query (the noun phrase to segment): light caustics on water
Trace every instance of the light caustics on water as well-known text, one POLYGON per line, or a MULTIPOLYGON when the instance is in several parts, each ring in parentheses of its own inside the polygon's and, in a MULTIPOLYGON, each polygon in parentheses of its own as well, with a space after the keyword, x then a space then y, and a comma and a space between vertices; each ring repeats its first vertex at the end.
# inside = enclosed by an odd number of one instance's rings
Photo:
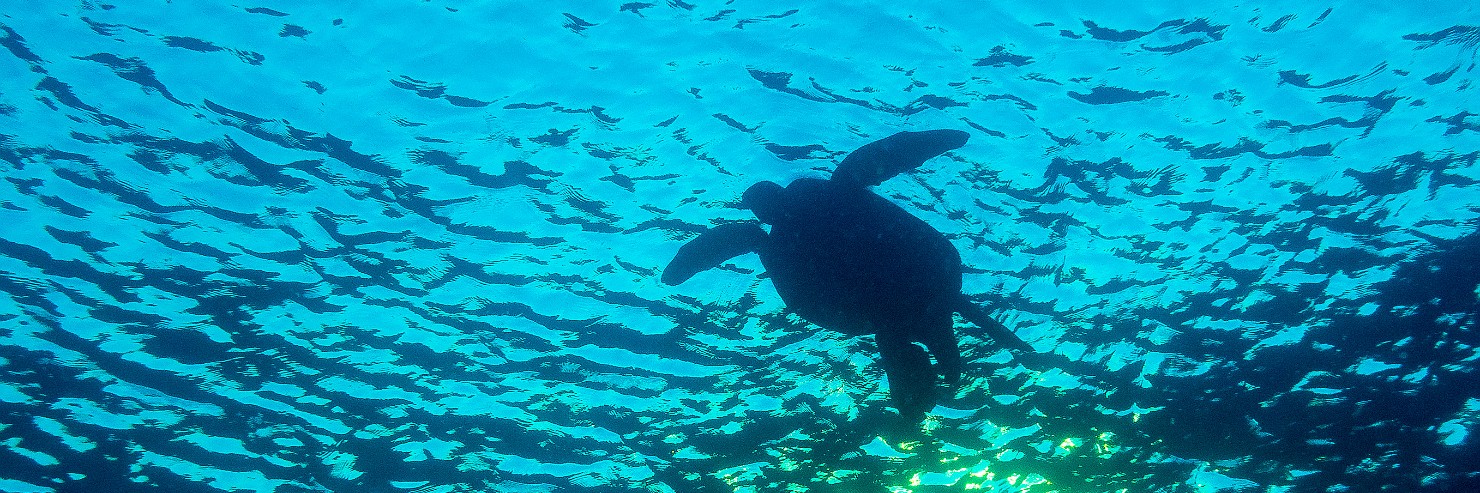
POLYGON ((1480 116, 1474 114, 1480 15, 1470 1, 1401 5, 1204 3, 1044 5, 708 2, 357 2, 352 5, 57 1, 0 6, 0 491, 678 491, 1456 491, 1479 485, 1477 343, 1480 116), (964 380, 912 429, 898 427, 873 339, 820 330, 786 311, 755 255, 741 255, 674 288, 659 279, 678 247, 714 225, 755 219, 737 201, 751 183, 827 177, 848 151, 902 130, 963 129, 969 143, 873 189, 941 232, 962 255, 965 293, 1037 349, 1037 357, 1016 357, 958 318, 964 380))

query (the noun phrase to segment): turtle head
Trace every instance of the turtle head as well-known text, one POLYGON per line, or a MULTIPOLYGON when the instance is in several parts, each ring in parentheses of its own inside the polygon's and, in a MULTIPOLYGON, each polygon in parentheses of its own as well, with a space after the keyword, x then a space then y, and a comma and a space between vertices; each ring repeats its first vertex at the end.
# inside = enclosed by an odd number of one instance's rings
POLYGON ((783 216, 782 197, 783 187, 773 182, 767 181, 762 181, 750 187, 743 193, 741 201, 742 206, 752 211, 758 219, 767 224, 773 224, 783 216))

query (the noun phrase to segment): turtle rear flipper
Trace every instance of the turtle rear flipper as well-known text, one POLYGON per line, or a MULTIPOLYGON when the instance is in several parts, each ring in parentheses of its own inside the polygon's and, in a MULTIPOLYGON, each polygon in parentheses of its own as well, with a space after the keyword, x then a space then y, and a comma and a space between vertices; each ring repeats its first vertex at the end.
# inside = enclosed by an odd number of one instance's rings
POLYGON ((724 261, 739 255, 756 251, 767 242, 767 234, 756 223, 732 223, 721 225, 704 232, 680 248, 674 258, 664 270, 661 279, 667 285, 677 285, 687 280, 697 273, 717 266, 724 261))
POLYGON ((957 130, 931 130, 918 132, 901 132, 863 146, 849 154, 838 167, 831 177, 834 182, 855 184, 860 187, 874 186, 901 173, 918 167, 925 161, 948 151, 956 149, 965 144, 969 136, 966 132, 957 130))
POLYGON ((891 400, 902 416, 912 421, 919 421, 925 413, 936 406, 938 379, 936 370, 931 366, 930 358, 925 349, 913 343, 902 333, 898 331, 885 330, 876 335, 876 340, 880 353, 881 359, 880 363, 885 371, 890 390, 891 400))
POLYGON ((935 359, 937 371, 943 378, 943 383, 949 387, 954 387, 959 383, 961 374, 961 356, 957 340, 954 333, 952 320, 948 312, 943 319, 925 327, 923 331, 919 336, 920 340, 926 347, 929 353, 935 359))
POLYGON ((1010 349, 1023 353, 1034 353, 1034 349, 1004 325, 994 319, 964 296, 961 296, 957 304, 956 311, 969 321, 985 330, 994 341, 1010 349))

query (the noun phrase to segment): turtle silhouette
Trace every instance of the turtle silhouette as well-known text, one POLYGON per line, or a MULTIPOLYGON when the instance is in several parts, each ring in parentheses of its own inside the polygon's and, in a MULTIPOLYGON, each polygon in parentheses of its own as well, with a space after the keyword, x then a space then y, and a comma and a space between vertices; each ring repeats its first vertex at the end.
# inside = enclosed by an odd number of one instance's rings
POLYGON ((674 286, 737 255, 755 252, 787 308, 814 325, 852 335, 874 334, 894 405, 905 418, 918 419, 938 401, 941 386, 955 386, 961 375, 961 358, 953 328, 953 312, 984 329, 995 341, 1020 352, 1033 349, 961 294, 962 268, 959 253, 943 234, 895 204, 867 189, 901 173, 918 167, 927 160, 964 145, 969 134, 956 130, 901 132, 863 146, 846 156, 829 179, 801 178, 784 187, 765 180, 746 189, 740 203, 770 228, 769 234, 755 222, 722 224, 706 231, 681 247, 664 270, 661 281, 674 286))

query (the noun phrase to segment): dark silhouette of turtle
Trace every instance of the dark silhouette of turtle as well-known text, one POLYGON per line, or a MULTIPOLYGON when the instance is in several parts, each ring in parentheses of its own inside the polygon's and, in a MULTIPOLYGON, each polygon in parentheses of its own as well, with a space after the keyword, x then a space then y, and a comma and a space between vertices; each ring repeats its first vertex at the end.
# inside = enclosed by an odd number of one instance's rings
POLYGON ((863 146, 846 157, 829 180, 802 178, 785 187, 769 181, 758 182, 743 194, 741 203, 771 228, 769 234, 754 222, 726 224, 708 230, 680 248, 663 273, 662 282, 674 286, 741 253, 756 252, 787 308, 815 325, 853 335, 875 335, 894 404, 903 416, 916 420, 937 403, 940 376, 948 387, 957 384, 961 370, 960 355, 953 329, 953 312, 986 330, 994 340, 1018 351, 1033 349, 962 295, 962 268, 959 253, 938 230, 867 188, 921 165, 924 161, 964 145, 969 134, 952 129, 918 132, 902 132, 863 146))

